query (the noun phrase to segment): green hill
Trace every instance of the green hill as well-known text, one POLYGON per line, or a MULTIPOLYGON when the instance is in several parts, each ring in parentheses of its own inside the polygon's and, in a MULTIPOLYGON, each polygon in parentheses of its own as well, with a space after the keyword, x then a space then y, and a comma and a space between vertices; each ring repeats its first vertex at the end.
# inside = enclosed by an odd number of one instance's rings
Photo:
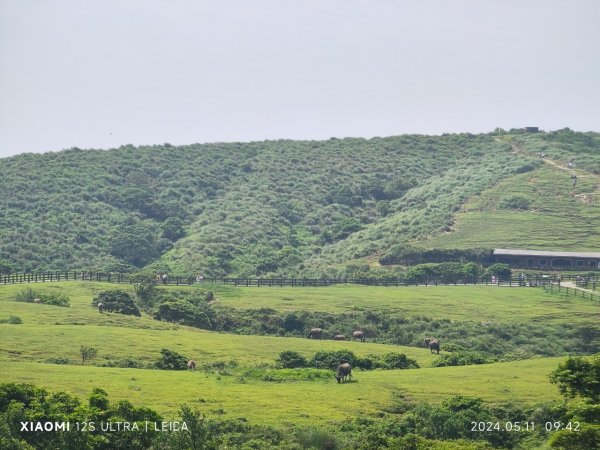
POLYGON ((457 134, 438 136, 409 135, 368 140, 351 138, 322 141, 278 141, 180 146, 122 147, 108 151, 71 149, 56 153, 21 155, 0 160, 0 268, 19 270, 75 269, 121 271, 149 266, 175 274, 201 272, 209 276, 282 274, 291 275, 317 275, 341 269, 350 264, 371 264, 395 246, 409 244, 423 248, 474 248, 513 247, 596 250, 600 243, 600 231, 592 226, 599 214, 600 203, 583 203, 583 194, 596 192, 600 169, 599 134, 564 131, 523 135, 515 130, 512 134, 457 134), (580 197, 572 197, 570 172, 549 163, 574 159, 579 177, 575 192, 580 197), (510 202, 514 196, 526 197, 525 210, 515 210, 510 202), (535 155, 542 150, 547 154, 546 164, 535 155))

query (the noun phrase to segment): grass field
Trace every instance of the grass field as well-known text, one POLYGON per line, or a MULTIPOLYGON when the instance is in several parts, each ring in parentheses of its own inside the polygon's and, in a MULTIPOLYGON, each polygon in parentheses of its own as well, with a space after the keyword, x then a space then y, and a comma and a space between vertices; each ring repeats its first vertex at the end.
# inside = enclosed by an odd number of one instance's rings
POLYGON ((600 176, 578 170, 577 184, 574 188, 570 173, 547 164, 533 171, 516 175, 502 181, 492 188, 470 199, 456 216, 452 230, 414 244, 428 248, 515 248, 578 251, 596 251, 600 246, 600 229, 597 225, 600 220, 600 203, 584 203, 581 198, 571 195, 596 192, 600 183, 600 176), (516 195, 527 198, 530 202, 528 210, 509 210, 500 208, 503 199, 516 195))
POLYGON ((279 311, 292 311, 302 309, 314 311, 337 312, 346 312, 360 310, 384 310, 409 316, 426 316, 436 319, 515 322, 527 323, 531 322, 592 321, 600 319, 600 306, 596 303, 578 298, 566 299, 549 294, 540 289, 498 287, 494 286, 432 286, 386 287, 351 285, 345 286, 339 285, 322 288, 274 288, 214 287, 216 299, 219 304, 241 308, 272 308, 279 311))
POLYGON ((306 382, 278 383, 259 381, 240 381, 233 376, 223 376, 199 372, 187 372, 89 367, 26 363, 3 363, 4 369, 0 375, 0 382, 18 381, 32 383, 54 390, 66 390, 83 398, 89 395, 93 387, 101 387, 108 392, 112 400, 124 399, 155 409, 167 417, 174 416, 181 403, 197 406, 210 415, 224 415, 229 418, 245 417, 252 422, 274 425, 289 423, 320 424, 358 416, 376 416, 388 405, 394 392, 401 391, 416 400, 438 402, 458 394, 480 397, 493 402, 510 400, 525 403, 559 399, 558 390, 548 382, 547 374, 556 368, 561 358, 546 358, 533 360, 489 365, 427 369, 355 372, 353 382, 339 385, 332 379, 306 382), (339 406, 343 398, 344 408, 339 406))
MULTIPOLYGON (((174 415, 182 402, 195 405, 208 414, 232 418, 243 416, 252 422, 276 425, 286 423, 325 423, 363 414, 376 416, 383 411, 396 391, 418 400, 438 402, 457 394, 477 396, 489 401, 511 401, 532 403, 559 398, 557 389, 549 383, 547 374, 556 368, 561 358, 544 358, 476 366, 429 368, 437 357, 424 348, 395 346, 373 343, 323 341, 286 337, 237 335, 213 332, 157 321, 144 314, 140 317, 101 314, 89 304, 97 292, 118 286, 91 282, 65 282, 41 285, 4 286, 0 288, 0 318, 19 315, 23 324, 0 324, 0 365, 0 382, 29 382, 55 390, 66 390, 84 398, 97 386, 109 392, 111 400, 124 399, 153 408, 166 415, 174 415), (281 351, 294 349, 307 357, 318 350, 350 349, 360 356, 397 351, 417 360, 422 369, 355 371, 353 382, 339 386, 332 377, 301 381, 276 382, 242 376, 245 367, 268 371, 281 351), (201 365, 235 360, 239 369, 221 373, 207 371, 177 372, 142 369, 127 369, 80 365, 78 351, 81 344, 99 348, 99 354, 91 365, 131 357, 148 364, 158 359, 160 348, 168 348, 196 360, 201 365), (60 289, 70 296, 70 308, 13 301, 15 294, 26 287, 45 290, 60 289), (45 364, 49 358, 68 358, 70 365, 45 364), (339 403, 342 397, 346 406, 341 410, 339 403)), ((359 309, 378 310, 461 320, 518 322, 599 323, 600 306, 587 300, 555 298, 539 289, 459 286, 383 288, 348 285, 323 288, 243 288, 213 286, 217 303, 238 308, 263 308, 341 312, 359 309)))

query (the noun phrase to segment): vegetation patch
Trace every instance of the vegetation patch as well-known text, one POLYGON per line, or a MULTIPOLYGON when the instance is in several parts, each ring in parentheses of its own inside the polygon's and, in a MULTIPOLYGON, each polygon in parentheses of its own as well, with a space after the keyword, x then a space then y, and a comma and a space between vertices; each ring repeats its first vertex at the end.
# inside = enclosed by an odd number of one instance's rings
POLYGON ((166 370, 186 370, 187 366, 188 358, 174 351, 167 349, 162 348, 160 352, 161 356, 154 365, 157 369, 166 370))
POLYGON ((21 324, 23 323, 22 319, 18 316, 16 316, 12 315, 5 319, 0 319, 0 324, 6 323, 7 324, 21 324))
POLYGON ((141 314, 138 308, 135 304, 132 297, 126 291, 118 289, 100 292, 93 300, 91 305, 104 311, 113 312, 120 314, 129 315, 140 316, 141 314), (101 304, 101 308, 98 306, 101 304))
POLYGON ((15 295, 15 300, 19 302, 39 303, 44 304, 65 307, 70 307, 70 300, 68 296, 62 292, 58 291, 46 291, 34 290, 30 288, 27 288, 22 290, 15 295))

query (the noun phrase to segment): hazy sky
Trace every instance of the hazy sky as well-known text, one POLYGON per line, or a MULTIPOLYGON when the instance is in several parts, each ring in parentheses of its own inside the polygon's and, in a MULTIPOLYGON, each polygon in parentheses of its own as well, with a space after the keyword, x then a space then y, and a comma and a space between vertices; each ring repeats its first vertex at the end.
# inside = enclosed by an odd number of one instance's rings
POLYGON ((373 137, 407 133, 480 132, 502 127, 539 126, 544 129, 600 130, 600 0, 411 0, 208 0, 0 0, 0 156, 29 152, 55 151, 65 148, 111 148, 126 144, 187 144, 199 142, 242 141, 283 138, 310 139, 351 136, 373 137))

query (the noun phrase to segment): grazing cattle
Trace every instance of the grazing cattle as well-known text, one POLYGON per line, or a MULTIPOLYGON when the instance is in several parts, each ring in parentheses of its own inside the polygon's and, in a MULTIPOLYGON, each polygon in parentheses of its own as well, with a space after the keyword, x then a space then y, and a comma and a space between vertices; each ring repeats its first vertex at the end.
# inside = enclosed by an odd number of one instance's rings
POLYGON ((439 345, 439 341, 436 339, 432 339, 429 343, 429 348, 432 354, 434 350, 435 350, 438 355, 439 353, 440 347, 439 345))
POLYGON ((191 360, 190 359, 187 363, 188 370, 195 371, 196 365, 195 361, 191 360))
POLYGON ((346 339, 345 335, 334 335, 333 340, 344 340, 346 339))
POLYGON ((427 348, 429 347, 429 343, 434 339, 430 337, 429 338, 425 338, 423 342, 423 347, 427 348))
POLYGON ((344 363, 340 365, 339 365, 335 375, 335 377, 338 383, 344 382, 347 381, 352 378, 351 372, 352 366, 348 363, 344 363))
POLYGON ((362 342, 365 342, 365 337, 363 332, 361 331, 355 331, 354 330, 352 339, 354 342, 357 338, 358 339, 362 342))
POLYGON ((98 311, 99 313, 103 313, 104 309, 104 304, 102 303, 98 303, 97 308, 98 306, 98 311))
POLYGON ((37 304, 41 304, 42 303, 40 298, 34 298, 33 301, 33 303, 37 304))
POLYGON ((321 339, 323 330, 320 328, 311 328, 307 337, 310 339, 321 339))

